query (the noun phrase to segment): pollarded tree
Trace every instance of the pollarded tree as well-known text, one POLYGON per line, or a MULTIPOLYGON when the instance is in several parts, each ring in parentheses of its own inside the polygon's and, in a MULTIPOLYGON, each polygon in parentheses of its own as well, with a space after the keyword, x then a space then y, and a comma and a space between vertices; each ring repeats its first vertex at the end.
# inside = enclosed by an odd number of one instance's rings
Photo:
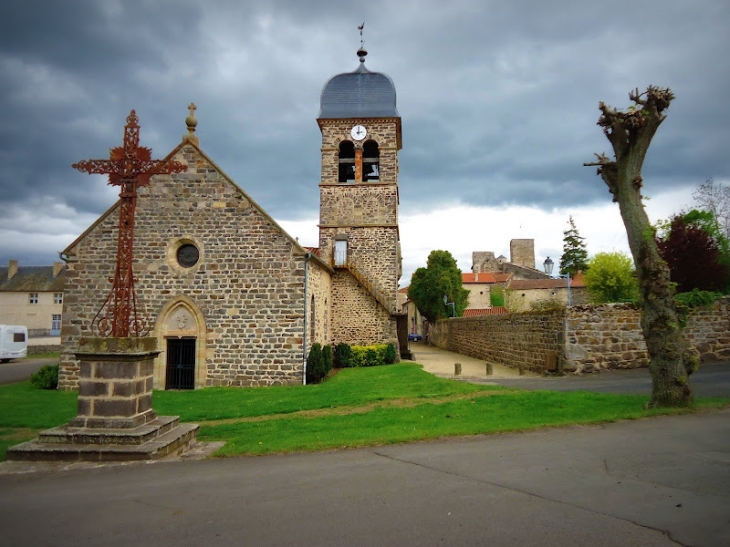
POLYGON ((563 248, 563 253, 560 263, 560 273, 564 275, 568 272, 571 277, 575 277, 578 271, 585 271, 587 266, 588 256, 584 239, 579 233, 576 227, 572 216, 570 216, 568 221, 569 225, 569 229, 564 231, 563 248))
POLYGON ((421 314, 431 323, 451 315, 451 307, 444 304, 443 297, 447 297, 448 302, 454 302, 455 314, 458 317, 462 315, 468 301, 468 291, 462 288, 462 275, 453 256, 448 251, 434 250, 429 255, 426 268, 418 268, 412 276, 408 292, 408 298, 413 301, 421 314))
POLYGON ((614 149, 614 160, 604 154, 596 154, 598 161, 584 164, 598 167, 598 174, 602 177, 619 208, 627 233, 629 244, 636 268, 640 294, 641 324, 649 355, 652 380, 652 393, 649 407, 686 406, 692 404, 693 398, 688 376, 696 369, 698 361, 686 343, 680 328, 674 300, 674 286, 671 282, 669 268, 660 255, 654 232, 644 208, 641 192, 643 180, 640 170, 654 135, 666 116, 665 112, 675 95, 668 89, 651 86, 641 94, 637 89, 628 96, 635 103, 625 112, 617 110, 600 101, 599 108, 602 113, 598 122, 614 149))

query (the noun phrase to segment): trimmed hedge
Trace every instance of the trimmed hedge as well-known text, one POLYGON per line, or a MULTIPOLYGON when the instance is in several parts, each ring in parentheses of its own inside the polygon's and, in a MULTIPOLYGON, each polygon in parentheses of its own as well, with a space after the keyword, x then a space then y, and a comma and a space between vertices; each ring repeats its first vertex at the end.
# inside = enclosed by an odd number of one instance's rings
POLYGON ((335 346, 334 355, 334 365, 339 368, 346 368, 350 367, 351 349, 350 345, 345 343, 339 343, 335 346))
POLYGON ((311 347, 307 360, 306 371, 306 380, 307 384, 316 383, 320 381, 325 376, 324 369, 324 362, 322 352, 322 346, 318 343, 314 343, 311 347))
POLYGON ((355 367, 374 366, 394 363, 396 359, 396 352, 394 344, 382 344, 367 346, 351 346, 351 355, 349 361, 349 367, 355 367))

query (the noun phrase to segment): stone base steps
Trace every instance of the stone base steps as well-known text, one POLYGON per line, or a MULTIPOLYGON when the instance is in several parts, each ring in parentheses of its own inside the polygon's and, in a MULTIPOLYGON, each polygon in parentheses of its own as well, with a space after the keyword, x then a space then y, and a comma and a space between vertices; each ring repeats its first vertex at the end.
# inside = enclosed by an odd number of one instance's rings
POLYGON ((155 420, 142 426, 132 429, 79 428, 64 426, 42 431, 37 439, 7 449, 7 459, 19 461, 129 461, 152 460, 179 455, 188 450, 195 442, 199 428, 198 424, 179 424, 179 417, 159 417, 155 420))

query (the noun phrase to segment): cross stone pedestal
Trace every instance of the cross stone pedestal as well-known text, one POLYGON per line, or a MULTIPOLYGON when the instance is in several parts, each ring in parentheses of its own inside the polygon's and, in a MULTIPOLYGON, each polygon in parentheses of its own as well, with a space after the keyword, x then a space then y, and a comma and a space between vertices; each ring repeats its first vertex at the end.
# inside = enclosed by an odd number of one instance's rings
POLYGON ((63 461, 111 461, 156 459, 185 452, 195 440, 199 426, 195 424, 179 424, 179 417, 158 417, 152 406, 153 367, 155 358, 158 354, 156 338, 83 338, 78 341, 77 358, 80 362, 78 413, 68 424, 40 432, 38 439, 7 449, 8 460, 63 461))

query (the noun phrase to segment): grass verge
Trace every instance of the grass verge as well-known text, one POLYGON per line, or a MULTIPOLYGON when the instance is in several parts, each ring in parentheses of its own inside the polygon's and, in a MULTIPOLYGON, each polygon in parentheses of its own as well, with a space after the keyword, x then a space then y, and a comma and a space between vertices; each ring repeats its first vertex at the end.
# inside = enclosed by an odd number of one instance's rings
MULTIPOLYGON (((520 431, 552 426, 606 422, 665 414, 688 413, 695 409, 644 410, 649 397, 578 392, 531 392, 458 382, 434 377, 417 365, 405 363, 390 366, 346 369, 322 384, 309 386, 285 386, 262 389, 214 388, 184 392, 158 391, 154 393, 154 407, 160 415, 178 415, 184 421, 201 423, 200 441, 227 441, 217 456, 253 455, 399 443, 453 436, 520 431)), ((0 387, 0 461, 4 460, 7 447, 35 437, 39 430, 63 424, 76 415, 76 393, 39 390, 25 382, 0 387)), ((695 408, 728 406, 730 399, 699 399, 695 408)))

